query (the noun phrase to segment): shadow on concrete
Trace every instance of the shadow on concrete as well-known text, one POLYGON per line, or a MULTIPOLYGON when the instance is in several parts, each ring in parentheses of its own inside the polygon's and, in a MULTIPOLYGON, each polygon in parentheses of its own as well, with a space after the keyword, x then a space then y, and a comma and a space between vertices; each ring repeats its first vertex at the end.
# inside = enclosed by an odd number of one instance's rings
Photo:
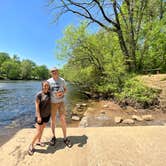
MULTIPOLYGON (((47 153, 45 154, 50 153, 55 153, 56 151, 64 149, 66 146, 63 141, 63 138, 57 138, 55 146, 53 146, 49 145, 49 142, 44 142, 47 146, 47 148, 45 149, 35 149, 35 152, 40 153, 47 153)), ((89 138, 85 135, 81 135, 83 136, 69 136, 67 137, 71 140, 72 146, 76 145, 81 148, 86 144, 87 144, 87 139, 89 138)))

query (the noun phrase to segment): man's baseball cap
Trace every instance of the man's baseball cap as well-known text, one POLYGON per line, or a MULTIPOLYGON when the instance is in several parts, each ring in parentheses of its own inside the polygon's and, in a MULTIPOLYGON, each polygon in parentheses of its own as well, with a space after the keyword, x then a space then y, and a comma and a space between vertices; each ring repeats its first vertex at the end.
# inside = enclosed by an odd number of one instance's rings
POLYGON ((59 68, 53 67, 49 70, 52 71, 57 71, 58 69, 59 68))

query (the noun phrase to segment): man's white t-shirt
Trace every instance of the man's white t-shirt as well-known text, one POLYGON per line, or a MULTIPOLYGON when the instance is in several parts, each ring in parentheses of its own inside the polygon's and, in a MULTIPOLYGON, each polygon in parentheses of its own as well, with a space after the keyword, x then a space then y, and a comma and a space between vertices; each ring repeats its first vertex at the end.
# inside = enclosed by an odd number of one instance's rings
POLYGON ((64 87, 66 87, 66 84, 64 79, 60 77, 59 76, 57 80, 56 80, 53 78, 48 79, 47 81, 49 82, 51 95, 51 102, 53 103, 57 103, 64 102, 64 96, 60 97, 59 97, 55 94, 59 91, 64 91, 64 87))

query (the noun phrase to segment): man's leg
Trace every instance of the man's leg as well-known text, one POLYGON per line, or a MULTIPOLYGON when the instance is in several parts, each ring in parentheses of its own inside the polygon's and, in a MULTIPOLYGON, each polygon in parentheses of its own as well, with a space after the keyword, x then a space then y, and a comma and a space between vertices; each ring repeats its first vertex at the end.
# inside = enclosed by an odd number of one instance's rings
POLYGON ((51 140, 50 143, 51 145, 55 145, 56 141, 55 132, 56 118, 57 106, 57 104, 53 103, 51 103, 51 124, 50 122, 51 126, 52 135, 53 135, 51 140))
POLYGON ((59 112, 61 125, 63 133, 64 139, 66 139, 66 131, 67 133, 66 128, 67 127, 66 123, 65 112, 66 114, 65 106, 63 102, 59 103, 59 109, 58 107, 59 111, 58 109, 59 112))
POLYGON ((55 136, 55 129, 56 121, 56 117, 57 105, 55 103, 51 103, 51 124, 50 122, 51 127, 50 125, 53 137, 55 136))
POLYGON ((60 114, 60 117, 61 125, 63 133, 64 139, 66 139, 66 123, 65 114, 60 114))
POLYGON ((62 104, 59 110, 60 116, 61 125, 63 133, 64 138, 64 142, 66 145, 67 146, 70 148, 72 147, 72 144, 69 138, 66 137, 67 133, 67 129, 65 128, 67 128, 65 115, 65 111, 64 104, 62 104))

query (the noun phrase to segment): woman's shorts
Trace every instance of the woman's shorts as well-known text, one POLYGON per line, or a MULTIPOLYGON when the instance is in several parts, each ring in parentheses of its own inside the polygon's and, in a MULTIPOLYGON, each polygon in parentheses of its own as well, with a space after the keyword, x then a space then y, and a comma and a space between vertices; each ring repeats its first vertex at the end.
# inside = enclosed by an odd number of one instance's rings
POLYGON ((40 125, 44 124, 42 123, 47 123, 49 121, 50 117, 50 116, 46 117, 42 117, 41 119, 42 119, 40 123, 37 122, 37 117, 35 117, 35 122, 40 125))

